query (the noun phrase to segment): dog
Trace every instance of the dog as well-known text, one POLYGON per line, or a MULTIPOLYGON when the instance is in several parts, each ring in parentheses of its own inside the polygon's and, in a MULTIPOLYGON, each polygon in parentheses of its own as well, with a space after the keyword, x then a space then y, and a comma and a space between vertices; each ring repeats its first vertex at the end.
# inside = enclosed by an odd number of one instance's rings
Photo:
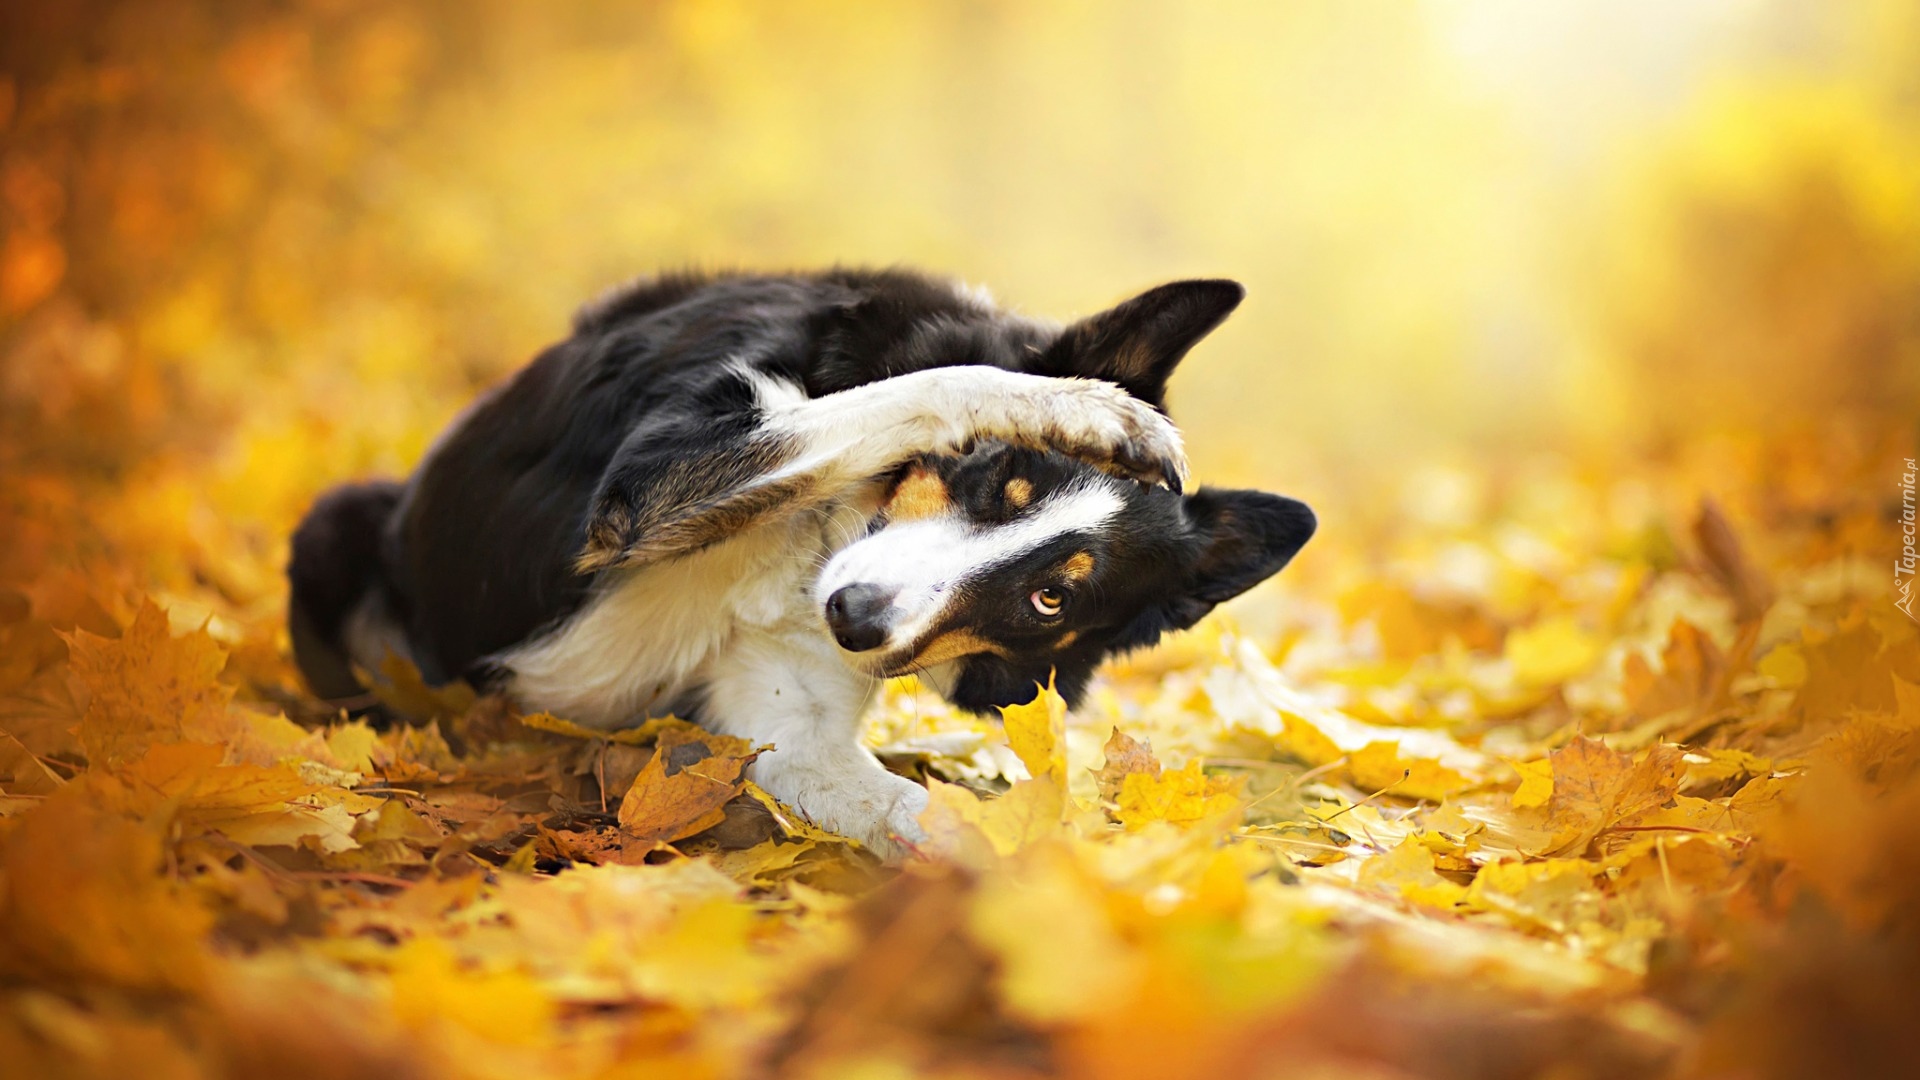
POLYGON ((1065 327, 1004 312, 972 289, 913 272, 837 270, 802 275, 682 274, 643 280, 581 309, 567 338, 480 399, 440 437, 409 480, 342 486, 320 497, 291 540, 289 625, 297 663, 317 695, 341 701, 365 695, 359 673, 398 653, 435 685, 459 678, 593 728, 611 729, 669 712, 772 748, 751 767, 759 785, 819 825, 896 857, 920 838, 926 789, 886 770, 858 741, 859 718, 883 679, 914 672, 958 706, 978 712, 1029 700, 1050 680, 1074 704, 1104 657, 1149 645, 1283 568, 1316 530, 1304 503, 1259 491, 1202 489, 1187 494, 1181 435, 1163 412, 1166 380, 1183 356, 1241 302, 1243 289, 1231 280, 1176 281, 1065 327))

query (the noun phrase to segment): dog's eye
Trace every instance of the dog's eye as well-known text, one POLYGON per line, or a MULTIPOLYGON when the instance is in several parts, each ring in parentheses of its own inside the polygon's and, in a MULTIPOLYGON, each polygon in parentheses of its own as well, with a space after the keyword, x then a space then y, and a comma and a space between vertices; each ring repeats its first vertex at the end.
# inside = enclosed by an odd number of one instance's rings
POLYGON ((1051 587, 1046 587, 1035 591, 1029 597, 1031 604, 1040 615, 1051 618, 1059 615, 1063 609, 1066 597, 1061 590, 1051 587))

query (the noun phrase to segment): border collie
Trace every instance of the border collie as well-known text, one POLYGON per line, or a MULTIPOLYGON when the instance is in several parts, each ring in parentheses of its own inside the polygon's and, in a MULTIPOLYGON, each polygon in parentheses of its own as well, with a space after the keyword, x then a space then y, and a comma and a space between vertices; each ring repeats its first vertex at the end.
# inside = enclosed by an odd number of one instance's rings
POLYGON ((571 333, 456 419, 408 481, 348 485, 323 495, 292 538, 290 626, 297 662, 318 695, 339 701, 364 695, 355 667, 375 671, 389 650, 411 660, 431 684, 463 678, 585 725, 609 730, 669 711, 772 749, 751 767, 758 784, 817 823, 894 856, 919 837, 925 789, 884 769, 858 741, 859 717, 882 679, 912 672, 970 711, 1030 700, 1050 675, 1071 704, 1104 656, 1151 644, 1281 569, 1313 534, 1316 519, 1302 502, 1256 491, 1204 489, 1185 495, 1181 437, 1162 411, 1165 382, 1179 360, 1241 302, 1241 286, 1217 279, 1169 283, 1065 328, 1000 311, 976 292, 907 271, 839 271, 791 276, 683 275, 644 280, 583 309, 571 333))

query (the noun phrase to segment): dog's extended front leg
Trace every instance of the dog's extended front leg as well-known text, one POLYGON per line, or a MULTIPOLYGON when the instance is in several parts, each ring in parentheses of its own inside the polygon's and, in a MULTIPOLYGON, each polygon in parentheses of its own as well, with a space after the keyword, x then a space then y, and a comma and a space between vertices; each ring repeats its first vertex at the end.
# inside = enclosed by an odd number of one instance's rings
POLYGON ((818 506, 916 456, 947 451, 987 438, 1060 451, 1179 488, 1187 468, 1179 432, 1162 413, 1111 383, 1091 379, 1046 377, 982 366, 956 366, 913 372, 809 400, 792 384, 744 374, 755 390, 755 410, 709 420, 705 434, 669 428, 640 432, 617 454, 601 484, 578 565, 582 572, 649 562, 697 550, 775 515, 818 506))
POLYGON ((952 450, 982 437, 1062 452, 1179 488, 1187 467, 1180 432, 1163 413, 1111 383, 1093 379, 1047 377, 983 366, 958 366, 920 370, 814 399, 792 397, 767 403, 767 430, 791 440, 796 456, 768 479, 807 475, 828 485, 852 483, 872 477, 914 456, 952 450))
POLYGON ((897 858, 924 835, 917 820, 929 801, 926 788, 887 771, 859 742, 859 718, 872 697, 875 681, 847 668, 826 636, 811 627, 799 633, 751 632, 743 635, 715 662, 701 714, 702 722, 715 730, 776 748, 761 755, 751 768, 752 780, 823 828, 855 839, 887 858, 897 858))

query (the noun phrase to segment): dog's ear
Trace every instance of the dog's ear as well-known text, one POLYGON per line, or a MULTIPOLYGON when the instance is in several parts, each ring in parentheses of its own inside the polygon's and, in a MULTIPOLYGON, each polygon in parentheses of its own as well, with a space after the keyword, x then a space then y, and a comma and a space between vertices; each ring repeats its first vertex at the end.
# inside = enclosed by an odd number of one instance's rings
POLYGON ((1235 309, 1244 297, 1244 287, 1231 280, 1206 279, 1175 282, 1154 288, 1115 307, 1072 324, 1046 352, 1033 370, 1040 375, 1093 377, 1117 383, 1134 396, 1163 409, 1166 380, 1186 353, 1235 309))
POLYGON ((1191 565, 1185 587, 1164 609, 1165 629, 1184 629, 1191 626, 1218 604, 1236 596, 1283 569, 1314 534, 1318 522, 1312 510, 1299 500, 1257 491, 1204 488, 1184 498, 1184 510, 1201 538, 1201 545, 1191 565))

